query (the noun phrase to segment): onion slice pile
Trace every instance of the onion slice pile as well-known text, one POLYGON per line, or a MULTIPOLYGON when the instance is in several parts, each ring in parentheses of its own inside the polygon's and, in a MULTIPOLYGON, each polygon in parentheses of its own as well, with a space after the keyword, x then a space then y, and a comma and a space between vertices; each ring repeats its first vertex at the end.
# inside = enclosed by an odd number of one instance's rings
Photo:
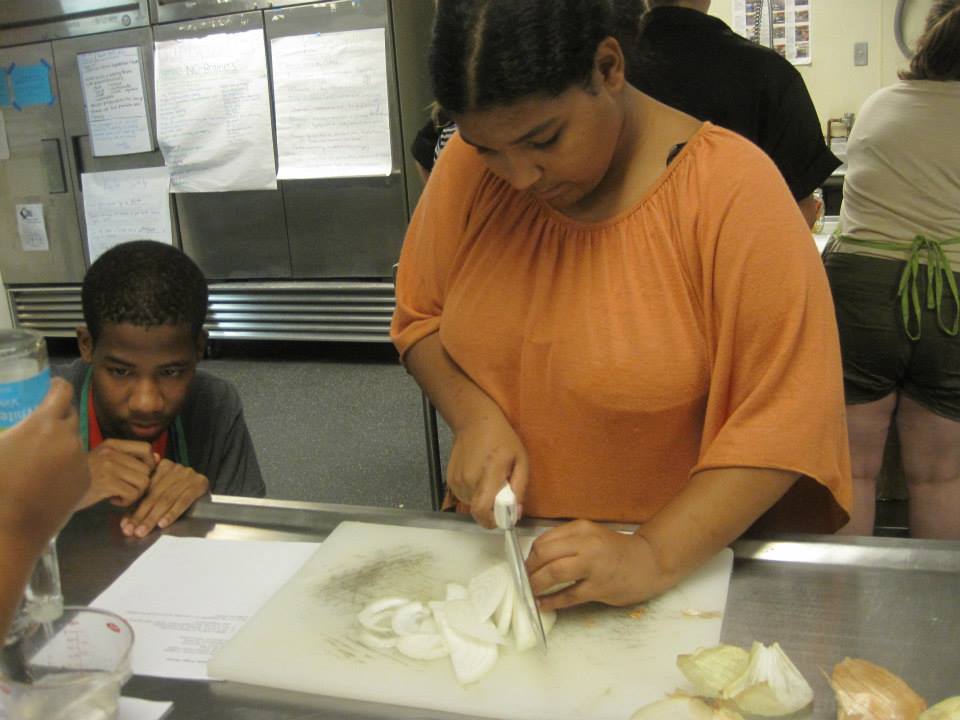
MULTIPOLYGON (((457 681, 464 685, 478 681, 495 666, 501 647, 511 646, 515 652, 524 652, 536 645, 536 636, 513 585, 508 566, 503 562, 488 568, 470 580, 467 586, 451 583, 447 584, 445 599, 426 602, 399 597, 382 598, 367 605, 357 615, 360 642, 371 649, 398 652, 416 660, 432 660, 449 656, 457 681)), ((545 632, 549 633, 556 621, 556 612, 545 612, 541 614, 545 632)))

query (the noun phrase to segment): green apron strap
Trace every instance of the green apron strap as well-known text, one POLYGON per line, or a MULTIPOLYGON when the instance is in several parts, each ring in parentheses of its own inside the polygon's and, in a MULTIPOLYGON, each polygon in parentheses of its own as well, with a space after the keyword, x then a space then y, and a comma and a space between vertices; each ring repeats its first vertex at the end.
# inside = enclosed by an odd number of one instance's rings
POLYGON ((178 415, 174 421, 175 451, 176 460, 182 465, 186 467, 190 467, 189 455, 181 417, 178 415))
POLYGON ((926 287, 925 308, 935 310, 939 327, 949 336, 957 336, 960 329, 960 294, 950 261, 942 246, 960 244, 960 237, 943 240, 933 240, 919 235, 914 238, 908 247, 901 243, 890 241, 855 239, 844 235, 837 235, 842 241, 863 247, 875 249, 907 252, 906 264, 903 270, 898 287, 898 293, 905 332, 910 339, 915 341, 920 339, 922 327, 922 306, 917 283, 921 265, 920 254, 926 252, 926 287), (942 305, 945 279, 954 303, 954 320, 948 328, 942 316, 942 305))
POLYGON ((89 397, 93 371, 93 367, 88 367, 86 371, 84 380, 80 396, 79 425, 82 445, 85 451, 89 451, 89 423, 88 419, 89 405, 89 397))
MULTIPOLYGON (((81 441, 85 450, 89 451, 89 422, 88 418, 89 408, 89 397, 92 380, 93 368, 89 366, 86 371, 80 397, 79 426, 81 441)), ((174 419, 173 430, 173 441, 174 460, 185 467, 190 467, 189 457, 186 440, 181 417, 179 415, 174 419)))

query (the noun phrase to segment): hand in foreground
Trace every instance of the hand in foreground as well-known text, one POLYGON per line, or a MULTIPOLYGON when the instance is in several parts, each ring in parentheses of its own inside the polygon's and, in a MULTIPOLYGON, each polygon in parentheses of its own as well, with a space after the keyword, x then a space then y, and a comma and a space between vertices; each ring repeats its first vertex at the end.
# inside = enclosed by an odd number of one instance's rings
POLYGON ((25 420, 0 434, 0 491, 4 499, 0 506, 0 535, 35 555, 61 528, 90 484, 90 476, 78 432, 78 417, 71 403, 73 391, 70 383, 54 377, 46 398, 25 420))
POLYGON ((187 467, 163 458, 154 471, 147 491, 136 510, 121 521, 121 528, 125 535, 130 536, 143 537, 156 527, 166 528, 181 516, 198 499, 207 493, 209 489, 208 478, 187 467))
POLYGON ((90 488, 81 501, 80 507, 87 507, 107 498, 115 506, 128 507, 137 502, 149 488, 151 475, 158 462, 150 444, 144 441, 107 439, 88 454, 88 460, 92 481, 90 488))
POLYGON ((517 497, 518 505, 522 505, 528 478, 528 463, 527 454, 520 439, 502 415, 495 417, 485 417, 466 425, 455 437, 448 470, 448 485, 456 498, 471 505, 471 513, 478 523, 484 527, 491 528, 495 526, 493 511, 494 499, 506 482, 510 483, 517 497))
POLYGON ((638 603, 667 589, 661 577, 652 551, 646 539, 640 535, 623 534, 586 520, 578 520, 551 529, 535 540, 526 563, 534 595, 538 596, 538 604, 542 610, 555 610, 591 601, 620 606, 638 603), (558 585, 574 583, 568 587, 550 595, 540 595, 558 585))

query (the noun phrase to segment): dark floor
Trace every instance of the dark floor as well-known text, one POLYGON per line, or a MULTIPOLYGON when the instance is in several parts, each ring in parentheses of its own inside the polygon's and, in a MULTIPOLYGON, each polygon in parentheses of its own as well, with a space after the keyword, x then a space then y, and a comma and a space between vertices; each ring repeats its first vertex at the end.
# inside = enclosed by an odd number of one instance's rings
MULTIPOLYGON (((400 365, 393 347, 387 344, 292 343, 222 341, 211 344, 211 355, 200 366, 233 382, 239 390, 270 498, 350 504, 430 509, 431 500, 420 390, 400 365)), ((56 339, 50 343, 51 363, 63 362, 76 356, 75 342, 56 339)), ((449 455, 450 434, 441 422, 440 436, 442 458, 449 455)))

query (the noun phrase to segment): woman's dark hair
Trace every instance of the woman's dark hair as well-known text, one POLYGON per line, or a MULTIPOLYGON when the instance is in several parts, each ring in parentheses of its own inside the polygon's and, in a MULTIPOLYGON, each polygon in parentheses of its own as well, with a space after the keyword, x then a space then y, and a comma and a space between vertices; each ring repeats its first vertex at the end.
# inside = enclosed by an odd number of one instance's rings
POLYGON ((899 77, 906 80, 925 80, 956 81, 960 80, 960 0, 938 0, 933 5, 926 19, 925 31, 919 39, 916 52, 910 63, 909 70, 900 72, 899 77))
POLYGON ((104 324, 127 324, 147 328, 170 324, 189 324, 194 338, 199 337, 207 313, 208 289, 205 277, 197 265, 177 248, 165 243, 144 240, 122 243, 103 253, 91 266, 85 276, 82 287, 82 305, 85 322, 92 338, 96 343, 104 324))
POLYGON ((439 0, 435 17, 429 61, 435 99, 446 112, 456 114, 510 104, 523 98, 538 95, 555 97, 574 85, 590 86, 596 48, 607 37, 616 37, 626 53, 634 45, 639 19, 644 9, 644 0, 439 0))

